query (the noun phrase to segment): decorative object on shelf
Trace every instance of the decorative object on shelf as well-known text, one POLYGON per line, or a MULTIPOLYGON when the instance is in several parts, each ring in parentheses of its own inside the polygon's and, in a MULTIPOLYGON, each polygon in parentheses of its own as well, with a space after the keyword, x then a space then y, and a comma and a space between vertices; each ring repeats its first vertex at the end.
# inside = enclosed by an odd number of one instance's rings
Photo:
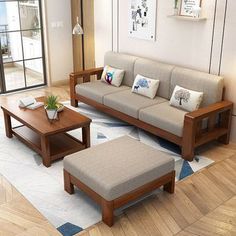
POLYGON ((175 0, 174 3, 174 15, 179 15, 179 10, 178 6, 179 0, 175 0))
POLYGON ((201 11, 201 7, 199 6, 194 6, 193 9, 193 17, 196 18, 200 18, 201 11))
POLYGON ((200 13, 199 9, 201 6, 201 0, 181 0, 180 13, 180 15, 185 16, 194 17, 194 14, 197 14, 195 13, 194 12, 194 8, 195 10, 196 8, 199 13, 200 13))
POLYGON ((156 0, 129 0, 129 36, 137 38, 155 41, 156 27, 156 0))
POLYGON ((50 121, 55 120, 59 119, 58 118, 58 96, 51 95, 47 97, 45 103, 45 109, 47 116, 50 121))

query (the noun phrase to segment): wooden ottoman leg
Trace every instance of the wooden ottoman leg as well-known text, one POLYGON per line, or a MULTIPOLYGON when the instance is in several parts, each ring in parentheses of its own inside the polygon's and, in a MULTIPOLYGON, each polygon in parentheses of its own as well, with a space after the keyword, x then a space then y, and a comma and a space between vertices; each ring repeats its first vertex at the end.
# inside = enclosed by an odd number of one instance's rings
POLYGON ((113 224, 114 216, 113 217, 114 206, 113 201, 107 201, 104 199, 102 199, 102 218, 103 222, 109 226, 110 228, 113 224))
POLYGON ((70 194, 74 194, 74 186, 71 182, 70 178, 70 174, 64 169, 64 190, 70 194))
POLYGON ((175 185, 175 171, 174 171, 170 173, 170 182, 168 182, 168 183, 164 185, 164 191, 168 192, 172 194, 174 193, 175 185))

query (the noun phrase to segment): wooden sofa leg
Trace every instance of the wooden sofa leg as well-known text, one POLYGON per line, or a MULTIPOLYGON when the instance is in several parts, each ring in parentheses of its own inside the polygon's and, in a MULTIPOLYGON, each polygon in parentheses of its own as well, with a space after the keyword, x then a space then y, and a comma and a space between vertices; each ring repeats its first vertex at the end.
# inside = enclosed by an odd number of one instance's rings
POLYGON ((173 170, 172 175, 170 182, 168 182, 168 183, 164 185, 164 191, 169 192, 167 193, 173 194, 175 189, 175 170, 174 172, 173 170))
POLYGON ((232 117, 232 110, 233 109, 229 110, 221 114, 220 117, 221 125, 228 130, 227 134, 224 135, 218 138, 218 141, 226 145, 229 144, 230 136, 231 127, 232 117))
POLYGON ((104 198, 102 201, 102 219, 104 223, 110 227, 113 225, 114 219, 113 213, 114 209, 114 206, 113 201, 106 201, 104 198))
POLYGON ((187 147, 182 147, 182 158, 187 161, 191 161, 189 162, 193 161, 195 155, 194 154, 194 149, 189 147, 185 148, 187 147))
POLYGON ((70 100, 71 106, 76 107, 78 107, 78 100, 70 98, 72 99, 70 100))
POLYGON ((222 143, 223 144, 228 145, 229 143, 230 138, 230 134, 228 132, 227 134, 222 136, 219 138, 218 137, 218 142, 222 143))
POLYGON ((182 158, 185 160, 189 161, 193 161, 194 157, 195 142, 197 129, 197 122, 196 122, 187 115, 185 115, 184 124, 183 134, 182 147, 182 158))
POLYGON ((74 194, 74 186, 71 182, 70 178, 70 174, 64 169, 64 190, 70 194, 74 194))

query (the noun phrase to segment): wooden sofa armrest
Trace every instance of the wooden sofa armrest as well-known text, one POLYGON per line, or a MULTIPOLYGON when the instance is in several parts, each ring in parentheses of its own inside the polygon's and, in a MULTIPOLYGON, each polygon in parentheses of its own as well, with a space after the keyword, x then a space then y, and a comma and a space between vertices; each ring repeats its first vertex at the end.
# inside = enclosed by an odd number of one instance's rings
POLYGON ((232 110, 233 106, 233 103, 229 101, 221 101, 208 106, 186 114, 185 118, 200 120, 201 120, 217 113, 219 113, 223 112, 227 110, 232 110))
POLYGON ((213 140, 217 140, 225 144, 228 144, 230 135, 231 122, 233 107, 233 103, 229 101, 222 101, 197 110, 186 114, 184 120, 183 136, 182 145, 182 153, 183 157, 187 160, 192 161, 194 156, 194 149, 199 146, 213 140), (206 127, 203 127, 203 122, 206 122, 206 127))
POLYGON ((70 79, 75 80, 79 78, 83 78, 83 82, 89 82, 92 75, 96 75, 98 80, 99 78, 100 80, 103 71, 103 67, 99 67, 101 68, 94 68, 90 69, 77 72, 74 72, 70 74, 70 79))
POLYGON ((103 71, 103 67, 99 67, 101 68, 95 68, 81 71, 77 72, 74 72, 70 74, 70 91, 71 105, 76 107, 78 106, 78 102, 75 97, 76 94, 75 87, 77 85, 79 77, 83 79, 83 83, 91 81, 90 80, 91 76, 96 75, 96 76, 98 80, 102 78, 101 77, 103 71))

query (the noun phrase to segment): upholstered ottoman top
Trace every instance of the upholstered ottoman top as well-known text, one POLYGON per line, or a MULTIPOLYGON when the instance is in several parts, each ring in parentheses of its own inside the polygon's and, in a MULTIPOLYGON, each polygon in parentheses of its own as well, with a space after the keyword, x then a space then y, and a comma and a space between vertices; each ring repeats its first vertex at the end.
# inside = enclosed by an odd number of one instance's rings
POLYGON ((167 154, 161 152, 134 139, 124 135, 123 137, 98 145, 71 155, 64 158, 64 169, 105 199, 109 201, 113 200, 158 178, 174 170, 174 159, 167 154))

